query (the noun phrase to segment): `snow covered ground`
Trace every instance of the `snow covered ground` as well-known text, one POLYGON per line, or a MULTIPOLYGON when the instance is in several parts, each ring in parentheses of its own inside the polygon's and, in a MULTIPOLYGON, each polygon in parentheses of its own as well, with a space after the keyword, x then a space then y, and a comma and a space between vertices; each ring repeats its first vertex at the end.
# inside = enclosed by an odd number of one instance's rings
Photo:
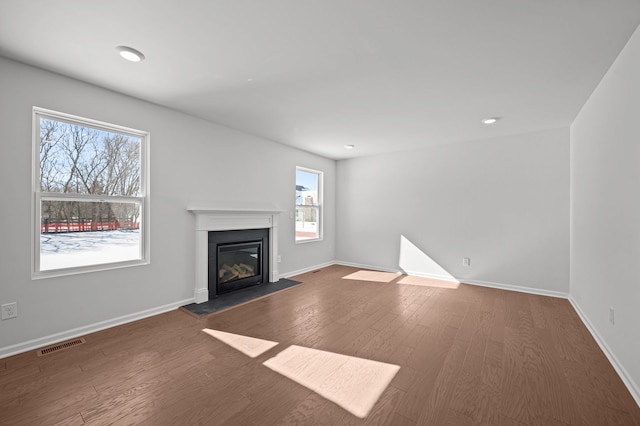
POLYGON ((141 259, 141 236, 139 230, 114 230, 110 231, 76 232, 51 234, 41 234, 40 270, 47 270, 110 263, 121 261, 141 259))
POLYGON ((318 238, 318 227, 316 222, 308 222, 296 221, 295 227, 296 235, 296 240, 298 241, 303 240, 314 239, 318 238))

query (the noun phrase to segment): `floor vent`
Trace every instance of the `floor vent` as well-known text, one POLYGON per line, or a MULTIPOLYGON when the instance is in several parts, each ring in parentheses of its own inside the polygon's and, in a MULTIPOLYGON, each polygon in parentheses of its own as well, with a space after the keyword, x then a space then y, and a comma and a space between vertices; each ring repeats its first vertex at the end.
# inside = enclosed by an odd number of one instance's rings
POLYGON ((83 338, 79 338, 64 342, 44 348, 37 351, 37 355, 40 356, 46 355, 51 353, 56 352, 73 347, 86 343, 83 338))

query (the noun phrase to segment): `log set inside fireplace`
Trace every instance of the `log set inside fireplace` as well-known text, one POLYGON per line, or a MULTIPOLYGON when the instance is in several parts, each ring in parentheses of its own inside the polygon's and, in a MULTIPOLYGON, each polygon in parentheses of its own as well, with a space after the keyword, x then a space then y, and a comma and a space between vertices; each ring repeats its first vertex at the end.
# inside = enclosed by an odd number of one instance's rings
POLYGON ((224 283, 232 280, 245 278, 250 277, 256 275, 255 271, 255 267, 242 263, 237 263, 230 266, 227 264, 223 264, 220 268, 218 274, 219 282, 224 283))
POLYGON ((225 244, 217 244, 218 256, 217 264, 218 272, 218 284, 222 284, 231 281, 255 276, 260 274, 260 258, 262 254, 262 240, 248 242, 225 244))

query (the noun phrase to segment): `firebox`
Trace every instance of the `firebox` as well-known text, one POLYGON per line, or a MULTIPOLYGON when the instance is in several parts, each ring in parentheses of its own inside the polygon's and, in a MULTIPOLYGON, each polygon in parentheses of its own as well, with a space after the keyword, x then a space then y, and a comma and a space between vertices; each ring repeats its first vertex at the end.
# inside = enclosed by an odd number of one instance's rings
POLYGON ((216 231, 208 231, 208 277, 209 299, 219 295, 243 289, 247 287, 269 282, 269 229, 252 229, 248 230, 216 231))

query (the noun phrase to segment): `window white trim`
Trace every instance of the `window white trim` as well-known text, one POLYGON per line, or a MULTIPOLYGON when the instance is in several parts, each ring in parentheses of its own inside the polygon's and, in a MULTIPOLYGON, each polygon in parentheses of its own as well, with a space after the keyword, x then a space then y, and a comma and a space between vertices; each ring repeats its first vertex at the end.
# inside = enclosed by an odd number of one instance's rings
POLYGON ((149 198, 150 188, 149 157, 150 133, 126 127, 33 106, 32 113, 32 187, 31 208, 31 273, 32 279, 37 279, 60 276, 149 264, 150 260, 150 202, 149 198), (131 136, 140 139, 140 186, 139 195, 130 197, 121 196, 85 195, 62 193, 40 193, 40 117, 68 123, 131 136), (140 205, 140 259, 121 261, 92 265, 46 270, 40 270, 40 261, 41 205, 43 200, 56 201, 65 201, 74 199, 91 202, 133 202, 140 205))
MULTIPOLYGON (((300 205, 295 201, 294 212, 296 212, 298 207, 313 208, 317 210, 318 219, 317 224, 317 231, 318 237, 312 238, 298 239, 295 234, 296 230, 294 229, 294 239, 296 244, 301 244, 320 241, 323 241, 324 220, 323 213, 323 193, 324 189, 323 186, 324 172, 306 167, 296 166, 296 172, 301 171, 317 175, 318 179, 317 197, 318 197, 317 205, 313 206, 308 206, 300 205)), ((297 220, 295 217, 294 222, 294 228, 297 220)), ((297 184, 297 178, 296 180, 296 186, 297 184)))

